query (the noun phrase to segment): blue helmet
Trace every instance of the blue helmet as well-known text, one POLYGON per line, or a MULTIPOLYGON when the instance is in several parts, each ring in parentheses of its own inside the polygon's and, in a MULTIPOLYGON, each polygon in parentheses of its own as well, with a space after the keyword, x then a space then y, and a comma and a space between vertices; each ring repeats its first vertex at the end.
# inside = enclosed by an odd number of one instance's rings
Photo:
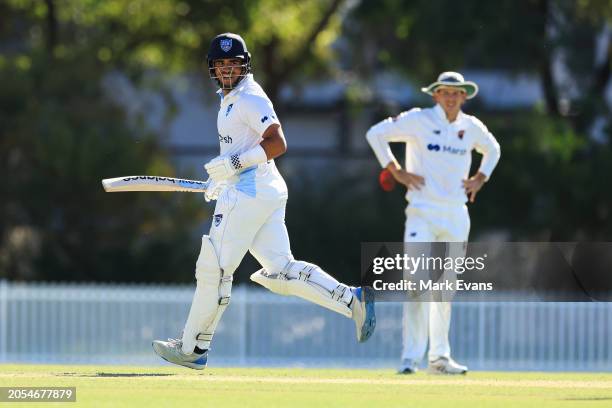
POLYGON ((242 37, 240 35, 228 32, 216 36, 211 42, 207 56, 207 61, 210 78, 216 81, 219 86, 223 88, 224 87, 222 81, 215 75, 214 60, 220 59, 237 58, 243 59, 243 64, 239 65, 242 67, 240 78, 230 89, 234 87, 248 75, 251 71, 251 56, 247 49, 246 44, 242 37))

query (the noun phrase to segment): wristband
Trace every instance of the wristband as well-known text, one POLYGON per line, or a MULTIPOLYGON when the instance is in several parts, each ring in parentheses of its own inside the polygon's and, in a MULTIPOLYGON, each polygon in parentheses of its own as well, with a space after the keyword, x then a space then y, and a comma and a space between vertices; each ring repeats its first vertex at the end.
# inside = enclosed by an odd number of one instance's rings
POLYGON ((264 149, 259 144, 251 149, 241 154, 232 155, 231 160, 232 166, 237 170, 251 167, 267 161, 267 155, 264 149))

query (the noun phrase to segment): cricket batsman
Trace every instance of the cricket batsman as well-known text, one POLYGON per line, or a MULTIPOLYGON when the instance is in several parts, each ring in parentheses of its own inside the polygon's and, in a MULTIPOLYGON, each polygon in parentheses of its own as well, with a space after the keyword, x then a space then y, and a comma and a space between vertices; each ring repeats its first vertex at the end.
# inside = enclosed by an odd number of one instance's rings
POLYGON ((206 191, 206 200, 217 200, 210 232, 202 237, 202 247, 195 267, 196 287, 191 307, 181 338, 153 342, 153 348, 158 355, 169 362, 195 369, 204 369, 215 330, 231 298, 233 275, 247 251, 251 252, 263 268, 251 275, 251 280, 278 294, 297 296, 350 318, 355 322, 358 342, 366 342, 375 329, 374 297, 372 288, 350 287, 339 282, 315 264, 293 259, 285 221, 285 210, 288 194, 286 183, 274 164, 274 159, 286 152, 286 142, 280 122, 268 97, 251 73, 251 56, 242 37, 231 32, 217 35, 211 42, 207 57, 209 75, 219 87, 220 106, 217 121, 220 155, 204 165, 212 185, 206 191))
MULTIPOLYGON (((437 80, 421 90, 433 97, 434 107, 424 109, 414 108, 370 127, 366 137, 384 171, 389 172, 396 181, 407 187, 406 199, 409 203, 405 211, 406 216, 404 242, 467 242, 470 228, 470 221, 466 201, 474 202, 476 195, 489 179, 500 158, 500 147, 496 140, 483 123, 475 117, 463 113, 461 109, 466 100, 475 97, 479 87, 456 72, 443 72, 437 80), (399 164, 389 147, 390 142, 406 142, 406 155, 404 168, 399 164), (469 177, 473 149, 483 156, 477 173, 469 177)), ((399 373, 408 374, 416 372, 429 342, 428 371, 435 374, 466 374, 467 367, 456 363, 451 357, 448 335, 451 315, 451 306, 449 302, 430 302, 406 301, 403 310, 403 343, 402 360, 399 373)))

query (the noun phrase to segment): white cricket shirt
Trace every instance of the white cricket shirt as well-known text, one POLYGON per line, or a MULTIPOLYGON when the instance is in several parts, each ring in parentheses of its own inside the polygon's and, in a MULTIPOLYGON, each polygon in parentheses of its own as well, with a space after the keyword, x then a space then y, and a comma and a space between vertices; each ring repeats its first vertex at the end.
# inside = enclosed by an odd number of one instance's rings
POLYGON ((366 136, 382 167, 386 167, 394 158, 388 142, 406 142, 406 171, 422 176, 425 180, 425 185, 419 190, 407 190, 406 198, 412 205, 421 202, 437 202, 453 204, 463 204, 468 200, 461 182, 469 177, 473 148, 483 156, 479 170, 489 178, 500 158, 500 147, 496 140, 483 123, 475 117, 460 112, 455 122, 449 123, 441 106, 424 109, 414 108, 395 117, 386 119, 370 128, 366 136))
MULTIPOLYGON (((220 108, 217 120, 221 156, 240 154, 254 147, 263 140, 262 135, 271 124, 280 124, 271 102, 259 84, 254 79, 250 73, 231 92, 224 96, 221 90, 217 91, 221 98, 220 108)), ((233 184, 240 191, 252 197, 272 199, 287 196, 287 188, 284 180, 275 165, 274 160, 245 169, 228 180, 228 184, 233 184)))

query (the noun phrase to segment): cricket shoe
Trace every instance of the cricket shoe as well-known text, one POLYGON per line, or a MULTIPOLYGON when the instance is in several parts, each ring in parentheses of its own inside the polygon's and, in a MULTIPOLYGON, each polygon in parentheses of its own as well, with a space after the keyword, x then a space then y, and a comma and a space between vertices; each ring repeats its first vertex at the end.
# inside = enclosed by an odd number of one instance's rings
POLYGON ((414 360, 410 359, 403 359, 401 363, 400 367, 398 370, 398 374, 413 374, 417 372, 418 371, 417 364, 414 360))
POLYGON ((374 332, 376 324, 375 310, 374 306, 375 298, 373 289, 369 287, 358 287, 350 289, 352 290, 354 297, 350 306, 352 313, 352 319, 355 321, 357 338, 359 342, 364 342, 368 340, 374 332))
POLYGON ((168 341, 155 340, 152 344, 153 349, 160 357, 169 362, 175 364, 198 370, 201 370, 205 368, 207 364, 207 359, 208 349, 202 354, 190 353, 192 354, 185 354, 182 350, 182 341, 178 339, 168 339, 168 341))
POLYGON ((461 374, 465 374, 468 372, 468 368, 455 362, 452 358, 441 357, 437 359, 429 362, 428 373, 433 374, 448 374, 452 375, 461 374))

